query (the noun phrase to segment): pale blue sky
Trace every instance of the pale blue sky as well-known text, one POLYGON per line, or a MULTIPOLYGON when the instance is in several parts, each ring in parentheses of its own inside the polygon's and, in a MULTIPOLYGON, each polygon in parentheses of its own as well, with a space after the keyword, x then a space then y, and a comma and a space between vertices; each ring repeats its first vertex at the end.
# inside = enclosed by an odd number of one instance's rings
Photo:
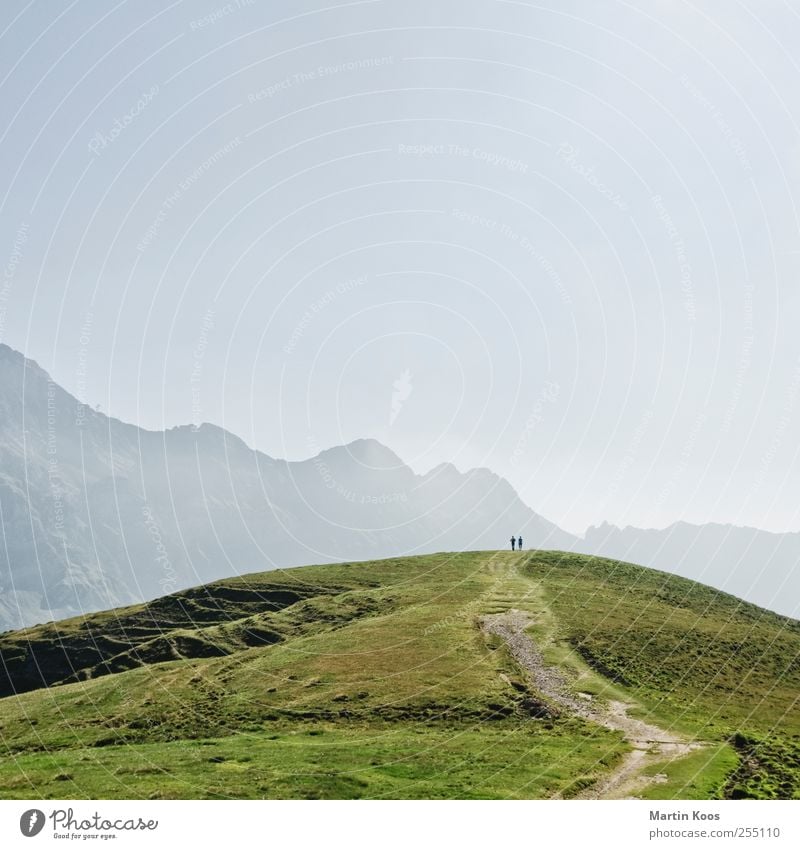
POLYGON ((419 471, 442 462, 487 466, 508 477, 533 508, 572 531, 602 520, 659 527, 677 519, 728 521, 782 530, 800 527, 797 431, 800 409, 798 182, 800 178, 798 13, 784 2, 353 2, 111 3, 99 2, 8 4, 2 11, 0 174, 0 339, 38 361, 67 389, 120 418, 154 429, 202 419, 223 425, 270 455, 297 458, 365 435, 379 438, 419 471))

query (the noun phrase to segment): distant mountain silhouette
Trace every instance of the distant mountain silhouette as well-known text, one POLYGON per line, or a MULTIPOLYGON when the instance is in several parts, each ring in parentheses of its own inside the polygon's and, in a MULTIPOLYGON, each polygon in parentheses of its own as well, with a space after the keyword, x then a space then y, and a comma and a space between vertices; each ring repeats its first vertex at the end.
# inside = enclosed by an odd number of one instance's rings
POLYGON ((505 480, 483 468, 462 473, 447 463, 418 476, 380 442, 367 439, 330 449, 303 462, 285 462, 250 449, 241 439, 214 425, 184 426, 157 433, 129 425, 89 408, 51 381, 46 372, 5 345, 0 349, 0 630, 127 604, 231 575, 285 566, 418 554, 451 549, 489 549, 501 547, 511 531, 524 535, 527 547, 569 548, 576 539, 529 509, 505 480))
POLYGON ((700 581, 785 615, 800 615, 800 533, 775 534, 750 528, 679 523, 662 530, 622 529, 606 524, 590 528, 582 539, 564 531, 526 506, 506 480, 481 467, 463 473, 446 463, 418 476, 389 449, 373 439, 361 439, 300 462, 280 461, 248 447, 241 439, 215 425, 181 426, 162 432, 147 431, 92 410, 51 381, 46 372, 4 344, 0 349, 0 631, 140 601, 232 575, 309 563, 375 559, 452 550, 504 548, 510 532, 524 536, 525 547, 570 550, 638 563, 700 581))
POLYGON ((710 585, 761 606, 800 619, 800 533, 772 533, 754 528, 712 523, 701 525, 678 522, 664 529, 619 528, 608 524, 589 528, 582 539, 573 546, 578 551, 643 564, 710 585))

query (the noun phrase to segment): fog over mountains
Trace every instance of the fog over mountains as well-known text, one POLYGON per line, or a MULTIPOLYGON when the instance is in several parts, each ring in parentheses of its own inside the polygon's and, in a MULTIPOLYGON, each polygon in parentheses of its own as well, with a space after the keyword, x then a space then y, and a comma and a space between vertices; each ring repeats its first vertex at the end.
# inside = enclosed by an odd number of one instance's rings
POLYGON ((677 522, 664 529, 619 528, 606 524, 590 528, 573 546, 576 551, 637 563, 696 580, 785 615, 800 619, 800 533, 772 533, 754 528, 714 523, 699 525, 677 522))
POLYGON ((784 614, 800 613, 800 533, 778 534, 723 525, 693 526, 679 523, 661 531, 605 526, 590 528, 583 539, 567 533, 526 507, 509 483, 485 468, 461 472, 447 463, 418 476, 385 446, 369 438, 327 450, 303 462, 286 462, 253 450, 231 433, 212 425, 178 427, 164 432, 147 431, 93 411, 50 380, 42 369, 5 345, 0 349, 0 631, 157 597, 179 589, 231 575, 297 565, 417 554, 448 550, 505 548, 510 532, 524 536, 526 548, 568 549, 628 560, 693 578, 784 614))

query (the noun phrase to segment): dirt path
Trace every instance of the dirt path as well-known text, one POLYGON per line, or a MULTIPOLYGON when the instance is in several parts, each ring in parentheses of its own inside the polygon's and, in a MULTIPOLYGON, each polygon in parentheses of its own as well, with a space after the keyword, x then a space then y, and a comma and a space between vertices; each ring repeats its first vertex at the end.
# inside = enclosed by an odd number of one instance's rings
POLYGON ((516 662, 527 672, 535 689, 553 703, 586 720, 623 733, 626 740, 633 748, 615 770, 576 797, 587 799, 630 798, 649 785, 658 781, 658 777, 642 775, 644 767, 657 762, 667 763, 701 747, 702 743, 690 742, 656 726, 628 716, 626 711, 634 705, 611 701, 607 707, 595 704, 589 697, 584 699, 572 694, 566 679, 558 668, 546 666, 537 646, 525 630, 532 622, 530 615, 521 611, 512 609, 505 613, 487 616, 482 619, 482 626, 486 632, 500 637, 507 645, 516 662))

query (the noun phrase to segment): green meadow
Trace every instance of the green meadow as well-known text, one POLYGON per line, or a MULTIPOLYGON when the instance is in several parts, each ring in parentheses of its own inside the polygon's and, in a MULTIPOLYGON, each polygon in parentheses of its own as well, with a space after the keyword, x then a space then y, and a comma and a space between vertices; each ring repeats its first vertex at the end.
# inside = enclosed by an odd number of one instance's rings
POLYGON ((628 564, 556 551, 450 553, 372 562, 303 567, 228 579, 140 605, 0 635, 0 798, 570 798, 615 770, 631 747, 622 734, 580 718, 539 694, 500 639, 483 633, 482 616, 517 609, 531 614, 530 633, 549 664, 559 668, 573 691, 602 705, 611 699, 631 704, 630 713, 703 745, 686 757, 644 767, 641 795, 650 798, 800 798, 800 624, 702 585, 628 564))

